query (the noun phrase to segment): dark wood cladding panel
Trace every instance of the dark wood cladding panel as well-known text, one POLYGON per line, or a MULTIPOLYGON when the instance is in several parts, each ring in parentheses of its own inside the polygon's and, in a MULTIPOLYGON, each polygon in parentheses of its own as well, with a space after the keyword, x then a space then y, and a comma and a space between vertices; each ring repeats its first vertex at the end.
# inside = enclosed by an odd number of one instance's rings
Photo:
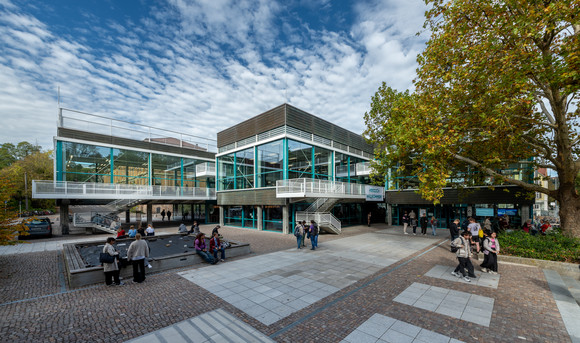
POLYGON ((362 150, 369 153, 373 153, 373 147, 365 141, 362 136, 324 120, 292 106, 287 105, 287 125, 340 143, 362 150))
MULTIPOLYGON (((533 205, 534 201, 533 193, 525 190, 520 187, 497 187, 493 190, 488 188, 451 189, 444 189, 444 195, 441 200, 441 204, 510 204, 514 203, 516 204, 533 205)), ((423 204, 428 205, 433 203, 420 197, 420 195, 411 190, 404 190, 402 191, 390 191, 386 193, 386 202, 389 204, 423 204)))
POLYGON ((281 105, 249 119, 227 129, 217 133, 217 142, 218 148, 258 134, 285 125, 285 105, 281 105))
POLYGON ((141 141, 93 133, 71 129, 63 128, 58 128, 58 137, 76 139, 89 142, 96 145, 101 144, 108 144, 117 145, 121 147, 129 149, 132 148, 144 149, 152 152, 165 153, 171 153, 188 156, 215 159, 215 153, 185 148, 177 146, 154 143, 154 142, 141 141))
POLYGON ((285 198, 276 198, 276 191, 273 187, 272 189, 254 189, 234 191, 217 192, 217 203, 222 206, 233 205, 285 205, 285 198))

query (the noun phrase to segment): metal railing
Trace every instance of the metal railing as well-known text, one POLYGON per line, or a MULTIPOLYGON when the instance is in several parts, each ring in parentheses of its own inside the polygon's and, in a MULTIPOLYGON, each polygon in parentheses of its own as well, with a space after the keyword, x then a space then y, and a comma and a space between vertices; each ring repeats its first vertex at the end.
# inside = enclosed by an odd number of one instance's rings
POLYGON ((33 180, 32 185, 32 190, 33 198, 46 199, 137 199, 145 200, 153 199, 185 199, 216 200, 216 192, 214 188, 191 187, 135 185, 127 184, 91 183, 64 181, 53 181, 33 180))
POLYGON ((97 212, 94 211, 90 212, 82 212, 74 213, 73 218, 73 226, 78 227, 93 228, 110 233, 116 233, 116 228, 120 227, 120 222, 116 216, 108 215, 104 215, 97 212), (115 226, 115 229, 111 228, 111 223, 114 222, 119 224, 115 226))
POLYGON ((341 233, 341 222, 334 215, 330 213, 310 212, 296 212, 296 221, 305 221, 309 224, 312 219, 317 223, 320 229, 330 233, 339 234, 341 233))
POLYGON ((213 152, 217 152, 217 140, 191 135, 170 130, 158 128, 131 122, 64 108, 60 108, 58 120, 58 127, 67 128, 89 132, 137 140, 169 145, 178 146, 191 149, 213 152))
POLYGON ((297 197, 319 197, 334 198, 338 197, 357 198, 365 198, 365 185, 363 184, 346 183, 337 181, 321 180, 302 178, 297 179, 281 180, 276 181, 276 198, 297 197))

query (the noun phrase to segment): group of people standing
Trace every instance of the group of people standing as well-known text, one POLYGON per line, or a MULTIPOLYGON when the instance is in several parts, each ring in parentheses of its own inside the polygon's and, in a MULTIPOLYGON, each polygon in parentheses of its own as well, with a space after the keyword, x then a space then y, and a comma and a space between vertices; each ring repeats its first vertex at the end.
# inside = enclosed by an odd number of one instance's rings
POLYGON ((450 224, 451 244, 451 251, 456 253, 459 264, 451 274, 457 277, 462 277, 465 281, 470 282, 470 278, 475 278, 474 268, 471 259, 471 254, 478 254, 481 250, 484 255, 484 260, 480 265, 482 272, 488 272, 492 274, 497 274, 498 269, 497 256, 500 250, 499 240, 497 238, 497 232, 487 229, 482 229, 481 225, 473 218, 468 218, 469 223, 466 229, 459 233, 459 226, 460 220, 456 219, 450 224))
POLYGON ((436 237, 436 232, 438 221, 433 215, 430 220, 424 212, 421 216, 418 220, 416 214, 412 209, 410 213, 408 213, 405 210, 402 217, 403 227, 403 231, 406 236, 408 234, 407 229, 408 227, 412 227, 413 231, 413 235, 416 235, 417 228, 419 223, 421 230, 421 234, 426 235, 428 227, 430 226, 432 230, 432 235, 436 237))
MULTIPOLYGON (((142 239, 142 235, 139 233, 135 233, 135 240, 130 245, 127 252, 127 261, 131 263, 133 268, 133 282, 140 283, 145 281, 145 268, 150 250, 146 241, 142 239)), ((116 239, 112 237, 108 237, 102 251, 102 252, 114 257, 113 263, 103 263, 103 268, 105 276, 105 281, 106 285, 124 285, 124 283, 120 281, 119 275, 120 271, 120 260, 119 251, 114 246, 116 239)))
POLYGON ((297 249, 302 249, 302 247, 306 247, 305 242, 305 238, 309 238, 311 241, 311 250, 315 250, 318 246, 319 227, 314 220, 311 220, 309 226, 307 226, 306 221, 297 221, 294 231, 294 234, 297 240, 297 249))

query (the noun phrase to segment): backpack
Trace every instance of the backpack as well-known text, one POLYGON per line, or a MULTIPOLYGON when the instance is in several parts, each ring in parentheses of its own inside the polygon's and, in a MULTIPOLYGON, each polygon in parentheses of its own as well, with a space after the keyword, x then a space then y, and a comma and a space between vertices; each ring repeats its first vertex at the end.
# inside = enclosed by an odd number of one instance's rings
POLYGON ((296 226, 294 232, 294 236, 299 237, 300 235, 300 230, 299 226, 296 226))

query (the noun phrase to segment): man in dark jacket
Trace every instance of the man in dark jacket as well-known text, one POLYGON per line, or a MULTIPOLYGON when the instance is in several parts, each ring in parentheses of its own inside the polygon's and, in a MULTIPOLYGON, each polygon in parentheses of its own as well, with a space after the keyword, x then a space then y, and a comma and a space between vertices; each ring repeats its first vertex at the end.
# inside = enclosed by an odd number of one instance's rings
POLYGON ((429 220, 428 219, 426 216, 426 213, 423 213, 421 216, 420 221, 421 231, 422 235, 426 235, 426 232, 429 220))
POLYGON ((459 237, 459 229, 458 225, 459 225, 460 221, 459 219, 455 219, 450 225, 449 228, 451 237, 451 241, 453 241, 457 238, 459 237))

